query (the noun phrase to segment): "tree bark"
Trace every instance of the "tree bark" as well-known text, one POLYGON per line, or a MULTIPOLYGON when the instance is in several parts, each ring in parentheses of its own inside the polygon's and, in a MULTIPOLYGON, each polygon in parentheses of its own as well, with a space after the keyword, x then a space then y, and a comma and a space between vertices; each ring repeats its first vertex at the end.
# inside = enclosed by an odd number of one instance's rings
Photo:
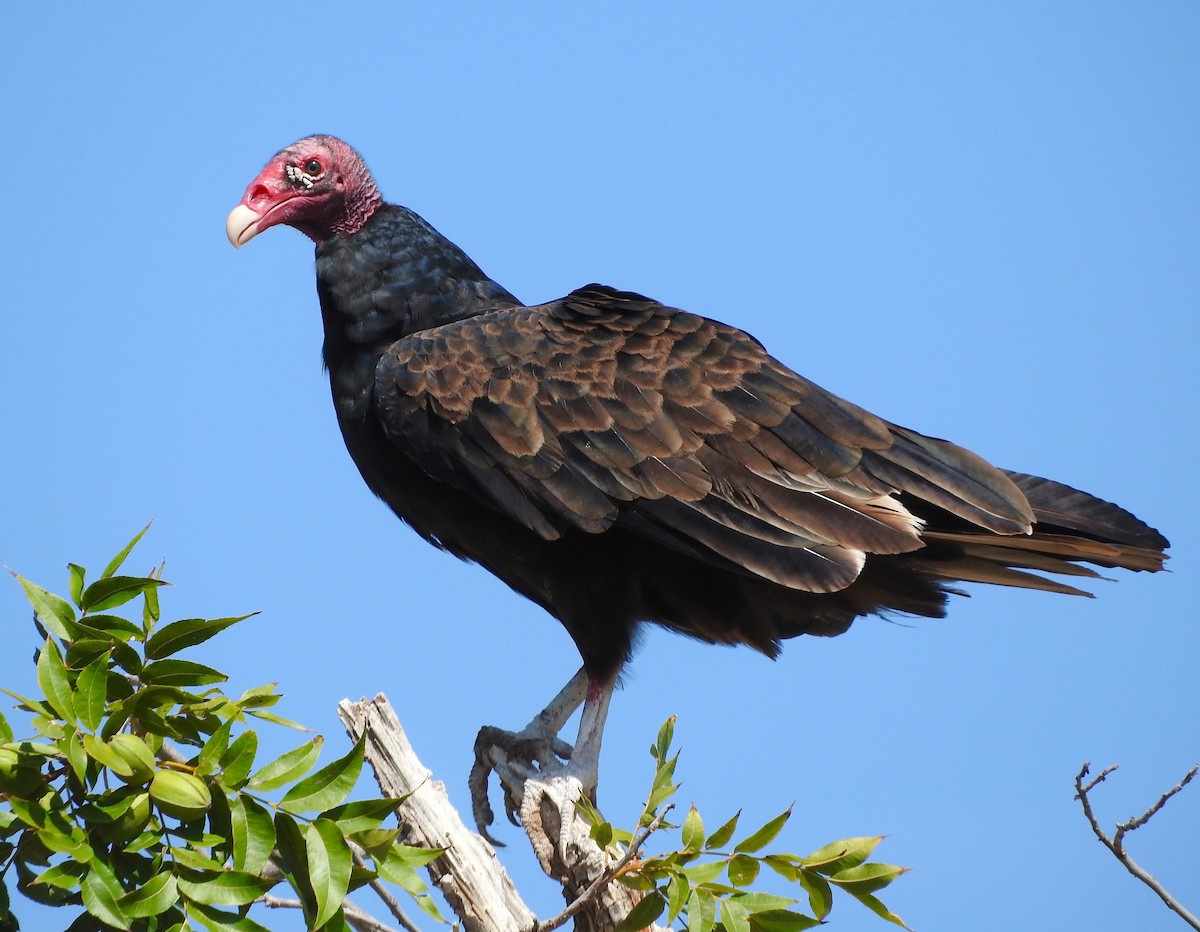
POLYGON ((519 806, 520 819, 544 871, 562 885, 567 908, 559 915, 540 922, 520 897, 490 843, 467 827, 450 803, 444 787, 419 760, 386 697, 381 694, 371 700, 341 701, 338 715, 354 741, 367 734, 365 755, 384 794, 395 798, 411 794, 399 811, 404 844, 445 848, 447 852, 429 865, 430 876, 468 932, 534 932, 556 928, 573 919, 577 932, 608 932, 638 903, 639 894, 611 880, 614 859, 591 839, 587 823, 578 815, 574 805, 582 790, 578 780, 557 775, 540 776, 509 787, 519 806))

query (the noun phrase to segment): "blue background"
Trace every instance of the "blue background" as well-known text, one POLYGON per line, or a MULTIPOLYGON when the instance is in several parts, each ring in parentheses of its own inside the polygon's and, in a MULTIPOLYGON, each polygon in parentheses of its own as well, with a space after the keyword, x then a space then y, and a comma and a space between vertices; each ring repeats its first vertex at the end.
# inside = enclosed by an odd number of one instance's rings
MULTIPOLYGON (((883 898, 919 932, 964 929, 1173 929, 1179 922, 1096 843, 1071 796, 1081 761, 1123 766, 1094 798, 1105 825, 1142 811, 1200 758, 1197 722, 1197 307, 1200 294, 1200 8, 1193 3, 514 4, 213 4, 186 7, 17 6, 8 11, 0 45, 4 217, 0 254, 0 562, 60 592, 68 559, 97 570, 149 518, 156 523, 131 564, 142 572, 166 555, 168 617, 263 612, 196 653, 232 674, 231 692, 277 679, 287 697, 278 710, 342 741, 336 701, 386 691, 423 758, 461 806, 476 727, 523 724, 578 666, 562 628, 484 573, 429 549, 368 494, 341 446, 319 362, 320 331, 309 242, 280 228, 236 253, 225 241, 223 219, 270 155, 303 134, 334 132, 361 149, 387 196, 420 212, 527 303, 550 299, 600 280, 743 326, 804 375, 893 421, 964 444, 1003 466, 1044 474, 1121 502, 1173 539, 1172 573, 1096 584, 1097 601, 975 587, 945 621, 861 621, 842 639, 791 641, 779 662, 649 632, 613 707, 601 769, 600 803, 615 822, 634 819, 651 774, 646 748, 668 714, 679 714, 681 802, 694 801, 712 827, 743 805, 747 827, 798 801, 780 847, 802 853, 843 835, 889 833, 877 857, 913 867, 883 898)), ((1196 909, 1200 790, 1192 788, 1129 840, 1135 857, 1196 909)), ((18 586, 0 586, 0 684, 31 692, 36 638, 18 586)), ((561 905, 518 832, 501 826, 505 863, 539 915, 561 905)), ((848 898, 833 911, 837 929, 884 928, 848 898)), ((18 905, 27 928, 53 930, 62 919, 18 905)), ((298 916, 256 913, 271 928, 298 928, 298 916)), ((281 752, 297 740, 281 732, 263 750, 281 752)))

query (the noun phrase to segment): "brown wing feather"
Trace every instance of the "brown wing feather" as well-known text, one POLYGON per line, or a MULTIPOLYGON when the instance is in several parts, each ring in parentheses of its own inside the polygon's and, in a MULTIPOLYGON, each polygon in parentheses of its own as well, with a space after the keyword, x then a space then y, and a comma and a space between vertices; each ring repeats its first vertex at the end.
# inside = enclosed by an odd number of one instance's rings
MULTIPOLYGON (((867 554, 902 554, 922 549, 926 512, 947 513, 962 523, 925 535, 939 544, 939 577, 1075 591, 1024 572, 1030 569, 1064 572, 1070 558, 1126 566, 1140 558, 1112 544, 1079 547, 1044 535, 1025 536, 1058 505, 1079 506, 1055 484, 996 469, 968 450, 888 423, 805 380, 769 356, 757 341, 734 328, 630 294, 591 285, 546 306, 502 309, 410 336, 392 346, 377 367, 374 406, 387 434, 432 477, 456 486, 550 540, 572 528, 596 534, 619 524, 684 555, 814 594, 845 589, 861 574, 867 554)), ((1113 524, 1114 513, 1086 504, 1082 531, 1113 524)))

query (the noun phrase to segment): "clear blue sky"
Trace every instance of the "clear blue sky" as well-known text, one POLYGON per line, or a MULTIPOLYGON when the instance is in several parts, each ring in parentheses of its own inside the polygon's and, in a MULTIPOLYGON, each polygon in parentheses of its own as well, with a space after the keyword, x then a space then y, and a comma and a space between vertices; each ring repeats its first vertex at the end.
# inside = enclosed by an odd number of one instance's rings
MULTIPOLYGON (((1179 922, 1097 845, 1071 797, 1080 761, 1123 766, 1095 800, 1106 824, 1141 811, 1200 758, 1197 441, 1200 277, 1200 6, 1188 3, 884 3, 718 4, 207 4, 200 8, 14 5, 0 37, 5 206, 0 268, 4 337, 0 344, 0 562, 60 589, 69 559, 96 569, 149 518, 156 521, 135 565, 167 559, 166 612, 177 617, 263 612, 199 656, 231 672, 234 689, 280 680, 285 712, 341 741, 335 702, 385 690, 426 762, 462 803, 476 727, 523 724, 578 665, 559 625, 479 570, 432 551, 369 495, 341 446, 319 361, 320 332, 309 243, 292 230, 275 229, 238 253, 225 242, 223 219, 271 153, 308 132, 338 133, 363 151, 387 196, 419 211, 518 296, 533 303, 598 280, 743 326, 802 374, 891 420, 967 445, 1000 465, 1055 477, 1126 505, 1173 539, 1172 573, 1098 585, 1096 601, 978 588, 943 621, 860 622, 842 639, 792 641, 778 662, 651 632, 613 706, 601 769, 601 804, 614 820, 633 819, 650 776, 646 749, 665 716, 678 713, 685 801, 719 821, 743 803, 752 822, 799 801, 782 846, 802 853, 844 834, 889 833, 879 857, 914 867, 885 899, 918 931, 1015 929, 1170 930, 1179 922)), ((1133 855, 1197 909, 1200 788, 1130 838, 1133 855)), ((0 684, 32 690, 35 637, 16 584, 0 585, 0 684)), ((560 902, 514 829, 504 861, 543 916, 560 902)), ((833 912, 836 929, 883 928, 849 901, 833 912)), ((25 920, 29 930, 57 928, 44 913, 25 920)))

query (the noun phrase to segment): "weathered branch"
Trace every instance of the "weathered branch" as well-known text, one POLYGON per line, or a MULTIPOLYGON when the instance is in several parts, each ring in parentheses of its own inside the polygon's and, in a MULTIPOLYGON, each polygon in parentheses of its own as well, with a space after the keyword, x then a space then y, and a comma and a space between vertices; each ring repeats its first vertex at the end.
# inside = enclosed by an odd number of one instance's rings
POLYGON ((1159 811, 1171 797, 1180 792, 1196 775, 1200 767, 1193 767, 1177 785, 1162 795, 1158 801, 1140 816, 1116 824, 1116 831, 1111 838, 1101 828, 1092 808, 1088 793, 1117 769, 1117 765, 1108 766, 1100 774, 1085 785, 1083 782, 1090 772, 1090 763, 1085 762, 1075 779, 1076 797, 1080 802, 1084 814, 1095 835, 1131 874, 1155 892, 1171 910, 1175 912, 1193 929, 1200 930, 1200 920, 1186 908, 1150 874, 1130 857, 1124 846, 1124 834, 1143 825, 1159 811))
POLYGON ((667 814, 674 808, 674 804, 668 804, 659 815, 636 836, 619 860, 612 864, 571 903, 560 914, 538 923, 537 932, 549 932, 561 926, 580 912, 629 864, 634 860, 650 836, 661 827, 667 814))
POLYGON ((489 844, 467 828, 449 801, 442 783, 431 780, 431 773, 418 759, 387 699, 381 695, 372 700, 341 701, 338 714, 354 741, 367 734, 366 757, 385 796, 408 798, 401 809, 402 839, 408 845, 446 848, 445 854, 429 864, 430 875, 468 932, 525 932, 535 927, 536 917, 523 901, 489 844))
POLYGON ((399 811, 403 827, 402 838, 406 844, 446 848, 446 853, 428 865, 431 876, 469 932, 549 932, 574 918, 576 932, 601 932, 612 929, 639 902, 640 894, 612 881, 620 869, 629 863, 658 824, 653 824, 641 832, 621 859, 614 859, 591 838, 589 825, 574 809, 583 789, 578 780, 559 774, 526 776, 506 784, 540 863, 548 875, 562 884, 568 905, 561 914, 541 923, 521 899, 490 844, 466 826, 448 800, 443 784, 431 780, 431 773, 420 763, 386 697, 380 695, 373 699, 339 703, 339 716, 353 740, 367 734, 365 755, 385 796, 409 796, 399 811))

